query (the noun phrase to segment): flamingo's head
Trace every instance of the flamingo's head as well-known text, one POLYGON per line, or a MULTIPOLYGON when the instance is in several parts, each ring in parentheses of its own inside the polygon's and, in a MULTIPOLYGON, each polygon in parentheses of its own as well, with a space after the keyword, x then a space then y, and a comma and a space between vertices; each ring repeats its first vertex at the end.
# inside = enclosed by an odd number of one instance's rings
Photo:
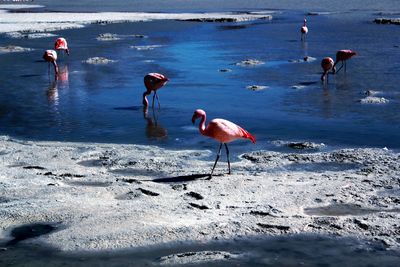
POLYGON ((201 109, 197 109, 197 111, 196 109, 192 117, 192 123, 194 124, 197 119, 203 117, 207 116, 206 115, 205 111, 201 109))

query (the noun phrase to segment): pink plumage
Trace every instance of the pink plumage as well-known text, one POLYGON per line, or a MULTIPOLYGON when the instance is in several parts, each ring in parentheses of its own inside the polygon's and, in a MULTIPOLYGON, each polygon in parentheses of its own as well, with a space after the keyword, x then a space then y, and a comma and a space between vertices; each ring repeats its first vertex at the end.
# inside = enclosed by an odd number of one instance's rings
POLYGON ((54 45, 56 50, 64 50, 69 56, 69 50, 67 42, 65 38, 64 38, 61 37, 56 40, 55 45, 54 45))
MULTIPOLYGON (((156 97, 158 102, 157 90, 164 86, 169 80, 167 77, 161 74, 157 73, 148 73, 144 78, 144 84, 146 88, 146 90, 143 94, 143 104, 144 106, 148 106, 148 104, 147 95, 151 94, 154 91, 152 106, 154 106, 154 98, 156 97)), ((158 101, 159 105, 160 107, 160 103, 158 101)))
POLYGON ((346 72, 346 61, 351 58, 355 55, 357 55, 357 52, 350 50, 338 50, 336 54, 336 60, 333 67, 334 74, 336 71, 336 65, 340 62, 342 62, 342 64, 338 71, 337 72, 344 66, 346 72))
POLYGON ((242 138, 251 140, 253 143, 257 143, 255 137, 247 131, 241 127, 227 120, 223 119, 215 119, 211 120, 207 126, 205 125, 206 119, 206 111, 198 109, 194 113, 192 119, 193 125, 197 119, 201 118, 199 126, 199 130, 201 134, 213 138, 221 143, 214 166, 211 172, 210 177, 211 177, 217 162, 219 158, 222 145, 223 144, 225 145, 227 154, 228 161, 229 173, 230 174, 229 150, 226 144, 235 140, 242 138))
POLYGON ((46 50, 44 54, 43 55, 43 59, 48 62, 53 64, 52 65, 54 66, 55 73, 57 76, 58 72, 58 67, 56 62, 57 58, 57 54, 56 51, 52 50, 46 50))
POLYGON ((307 21, 305 18, 304 21, 303 25, 300 30, 301 34, 301 40, 305 39, 305 35, 306 36, 308 32, 308 28, 306 24, 307 22, 307 21))
POLYGON ((334 64, 333 58, 327 57, 321 61, 321 66, 324 72, 323 73, 321 77, 321 80, 324 81, 326 76, 327 78, 328 76, 328 72, 333 68, 334 64))

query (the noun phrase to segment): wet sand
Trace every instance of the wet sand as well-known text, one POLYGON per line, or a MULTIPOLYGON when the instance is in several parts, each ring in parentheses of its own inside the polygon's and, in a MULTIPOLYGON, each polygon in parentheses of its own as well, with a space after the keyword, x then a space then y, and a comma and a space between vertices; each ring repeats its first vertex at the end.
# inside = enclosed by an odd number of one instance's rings
POLYGON ((222 161, 217 165, 215 177, 210 180, 206 179, 214 158, 213 152, 206 150, 168 150, 153 146, 23 141, 3 136, 1 140, 0 226, 2 239, 6 242, 13 240, 12 230, 23 225, 43 223, 56 228, 41 236, 35 236, 24 241, 35 244, 43 242, 62 251, 90 251, 124 249, 187 242, 205 242, 237 238, 275 236, 285 236, 289 234, 329 234, 379 242, 387 249, 399 249, 400 234, 398 228, 400 205, 399 186, 400 154, 382 149, 348 149, 326 152, 295 150, 291 153, 260 151, 242 154, 232 165, 233 175, 226 175, 226 163, 222 161))

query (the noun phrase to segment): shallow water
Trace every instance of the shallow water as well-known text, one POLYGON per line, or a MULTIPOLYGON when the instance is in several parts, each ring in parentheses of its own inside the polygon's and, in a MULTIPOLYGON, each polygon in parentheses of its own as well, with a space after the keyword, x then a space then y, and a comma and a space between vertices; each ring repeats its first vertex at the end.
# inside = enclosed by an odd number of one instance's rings
POLYGON ((83 0, 75 3, 59 0, 35 0, 33 4, 44 5, 48 10, 65 11, 135 11, 158 12, 177 12, 198 11, 202 12, 207 11, 232 11, 252 9, 281 9, 315 11, 333 11, 364 10, 396 11, 400 10, 397 0, 384 0, 380 1, 370 0, 355 0, 351 1, 343 0, 337 0, 335 1, 327 0, 247 0, 245 3, 241 0, 204 0, 200 1, 194 0, 153 0, 149 1, 143 0, 116 0, 108 2, 97 0, 83 0))
POLYGON ((400 259, 399 251, 387 251, 381 243, 369 243, 349 238, 339 238, 331 236, 305 235, 290 235, 292 236, 275 237, 253 240, 239 240, 227 242, 220 242, 174 245, 173 244, 150 248, 109 252, 83 252, 67 253, 42 245, 25 243, 21 242, 14 246, 10 246, 5 250, 0 250, 0 265, 23 266, 29 261, 29 266, 161 266, 187 266, 190 262, 190 266, 327 266, 386 266, 397 266, 400 259))
MULTIPOLYGON (((202 23, 173 21, 94 25, 81 29, 54 32, 69 39, 71 56, 61 55, 59 62, 61 74, 58 81, 54 83, 52 69, 48 75, 47 63, 41 62, 42 51, 52 46, 55 37, 32 39, 13 39, 0 34, 1 45, 16 45, 36 49, 32 52, 0 54, 0 133, 28 139, 154 144, 162 146, 217 149, 216 144, 200 135, 190 121, 194 109, 201 108, 207 111, 208 118, 221 117, 234 121, 254 134, 259 143, 255 146, 248 142, 237 142, 232 152, 272 147, 271 140, 303 140, 326 143, 330 146, 372 146, 398 149, 400 145, 400 115, 398 79, 400 50, 397 46, 400 27, 376 25, 371 22, 379 10, 386 10, 391 2, 371 4, 360 11, 361 4, 356 1, 346 12, 308 17, 310 32, 306 42, 300 42, 299 29, 304 13, 289 5, 274 16, 274 20, 242 23, 202 23), (172 80, 159 91, 161 110, 144 112, 141 103, 143 89, 143 75, 149 72, 162 72, 172 80), (334 57, 336 50, 350 47, 360 53, 349 61, 347 71, 331 77, 328 86, 323 86, 319 80, 321 74, 320 59, 326 56, 334 57), (379 90, 378 95, 389 99, 390 103, 378 105, 358 103, 364 96, 364 90, 379 90), (118 61, 107 65, 89 65, 81 61, 96 56, 106 57, 118 61), (250 58, 265 61, 263 65, 247 67, 238 66, 234 64, 250 58), (113 41, 99 41, 95 38, 102 33, 120 34, 122 39, 113 41), (250 85, 264 85, 269 87, 261 92, 245 89, 250 85), (130 46, 158 45, 153 50, 137 50, 130 46), (305 55, 317 58, 315 62, 300 62, 305 55), (134 38, 134 34, 145 35, 149 38, 134 38), (301 85, 303 89, 293 89, 293 85, 301 85), (232 69, 221 73, 219 69, 232 69), (301 59, 298 63, 288 62, 301 59)), ((68 9, 61 1, 56 1, 47 8, 68 9)), ((236 1, 232 6, 221 0, 221 5, 211 9, 229 8, 240 4, 236 1)), ((97 1, 89 1, 86 7, 91 10, 97 1)), ((117 10, 121 2, 116 1, 110 10, 117 10)), ((332 5, 324 3, 322 10, 329 10, 332 5)), ((147 10, 143 5, 139 0, 137 9, 147 10)), ((68 6, 77 11, 80 5, 68 6)), ((257 8, 265 7, 255 0, 257 8)), ((278 7, 277 2, 271 2, 271 7, 278 7)), ((34 4, 49 4, 45 0, 34 4)))

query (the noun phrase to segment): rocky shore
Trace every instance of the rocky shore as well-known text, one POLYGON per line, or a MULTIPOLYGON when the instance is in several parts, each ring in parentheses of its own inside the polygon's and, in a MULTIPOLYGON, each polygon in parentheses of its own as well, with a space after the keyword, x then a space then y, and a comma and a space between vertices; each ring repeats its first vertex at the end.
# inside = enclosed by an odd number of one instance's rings
POLYGON ((295 149, 290 153, 258 151, 243 154, 232 165, 233 175, 226 175, 226 165, 222 161, 217 167, 215 176, 210 180, 206 179, 213 160, 213 153, 206 150, 169 150, 152 146, 21 141, 1 136, 0 143, 1 166, 0 179, 0 234, 4 247, 25 239, 15 237, 15 230, 26 225, 35 225, 44 231, 42 235, 34 236, 24 242, 42 242, 65 251, 120 249, 175 242, 220 240, 250 236, 281 236, 294 233, 320 233, 378 241, 389 250, 400 248, 399 214, 400 210, 400 154, 384 149, 348 149, 326 152, 295 149))

